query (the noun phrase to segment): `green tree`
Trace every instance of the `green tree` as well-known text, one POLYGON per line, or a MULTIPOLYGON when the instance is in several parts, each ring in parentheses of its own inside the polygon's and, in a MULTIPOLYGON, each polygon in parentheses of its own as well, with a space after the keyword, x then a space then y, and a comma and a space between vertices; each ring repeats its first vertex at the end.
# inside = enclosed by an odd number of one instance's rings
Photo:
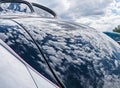
POLYGON ((112 30, 115 32, 119 32, 120 34, 120 26, 119 24, 116 28, 115 26, 115 29, 112 30))

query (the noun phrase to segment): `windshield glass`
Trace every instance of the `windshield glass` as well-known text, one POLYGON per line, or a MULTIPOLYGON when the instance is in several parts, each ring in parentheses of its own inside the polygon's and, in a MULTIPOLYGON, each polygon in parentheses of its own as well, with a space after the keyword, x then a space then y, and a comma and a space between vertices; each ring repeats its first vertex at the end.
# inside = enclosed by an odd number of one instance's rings
POLYGON ((15 12, 13 13, 18 12, 30 13, 32 11, 30 9, 26 4, 22 3, 1 3, 0 6, 0 12, 15 12))

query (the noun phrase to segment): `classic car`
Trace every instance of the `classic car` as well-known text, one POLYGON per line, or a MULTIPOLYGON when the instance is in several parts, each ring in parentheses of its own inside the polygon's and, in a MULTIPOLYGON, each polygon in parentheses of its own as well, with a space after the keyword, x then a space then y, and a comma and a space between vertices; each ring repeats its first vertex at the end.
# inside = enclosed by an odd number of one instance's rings
MULTIPOLYGON (((38 4, 29 3, 29 2, 22 0, 0 0, 0 5, 1 9, 0 16, 0 38, 3 41, 10 47, 27 63, 38 72, 52 83, 56 85, 61 88, 119 88, 120 86, 120 46, 114 41, 104 34, 100 32, 99 32, 92 28, 84 25, 62 20, 55 18, 55 12, 45 7, 38 4), (41 9, 44 10, 42 13, 37 10, 41 9), (50 13, 53 17, 45 14, 50 13), (48 11, 44 13, 44 11, 48 11)), ((38 85, 40 81, 38 81, 38 85)), ((27 84, 30 85, 32 84, 27 84)))

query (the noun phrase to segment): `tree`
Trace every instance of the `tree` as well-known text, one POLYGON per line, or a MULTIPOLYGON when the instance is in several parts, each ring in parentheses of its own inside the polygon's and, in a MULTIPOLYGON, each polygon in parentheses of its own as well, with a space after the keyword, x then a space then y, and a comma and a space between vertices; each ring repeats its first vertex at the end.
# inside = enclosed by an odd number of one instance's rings
POLYGON ((115 29, 112 30, 115 32, 119 32, 120 34, 120 26, 119 24, 116 28, 115 26, 115 29))

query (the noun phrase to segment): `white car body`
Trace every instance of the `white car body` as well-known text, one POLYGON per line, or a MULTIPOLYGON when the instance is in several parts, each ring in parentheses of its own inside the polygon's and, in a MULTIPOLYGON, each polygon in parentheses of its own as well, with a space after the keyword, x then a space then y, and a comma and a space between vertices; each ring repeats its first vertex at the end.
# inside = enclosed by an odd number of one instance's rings
POLYGON ((32 67, 25 62, 11 49, 1 40, 0 41, 0 88, 60 88, 51 82, 46 78, 33 69, 32 67))

